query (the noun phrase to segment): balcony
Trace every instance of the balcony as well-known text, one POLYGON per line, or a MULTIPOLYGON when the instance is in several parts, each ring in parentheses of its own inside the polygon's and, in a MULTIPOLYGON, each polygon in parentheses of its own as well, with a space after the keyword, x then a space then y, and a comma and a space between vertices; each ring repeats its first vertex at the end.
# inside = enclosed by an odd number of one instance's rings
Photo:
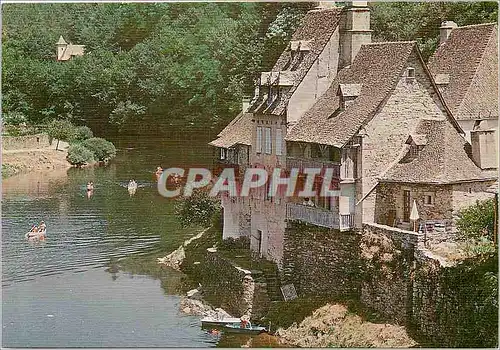
POLYGON ((340 231, 346 231, 351 229, 354 228, 354 214, 340 214, 340 231))
POLYGON ((333 172, 333 177, 338 179, 340 176, 340 163, 320 159, 308 158, 291 157, 287 157, 287 169, 297 168, 301 172, 306 168, 318 168, 325 169, 330 168, 334 169, 333 172))
POLYGON ((322 227, 337 229, 339 228, 339 219, 337 214, 332 211, 326 210, 321 208, 308 206, 303 205, 294 203, 287 203, 287 220, 296 220, 322 227))

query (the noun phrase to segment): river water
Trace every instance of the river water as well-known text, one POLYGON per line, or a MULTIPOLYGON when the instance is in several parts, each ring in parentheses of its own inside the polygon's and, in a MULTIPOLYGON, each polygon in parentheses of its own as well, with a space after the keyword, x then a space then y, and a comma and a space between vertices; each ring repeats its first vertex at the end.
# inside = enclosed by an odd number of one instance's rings
MULTIPOLYGON (((206 146, 207 139, 181 137, 167 141, 153 139, 139 145, 133 140, 118 142, 118 156, 108 166, 17 176, 2 182, 2 347, 9 347, 200 347, 215 346, 217 340, 200 329, 199 318, 180 314, 178 310, 179 296, 162 288, 159 281, 145 275, 135 275, 109 267, 111 263, 131 255, 156 253, 160 256, 174 249, 183 241, 196 233, 194 229, 182 229, 176 220, 173 201, 162 197, 158 194, 153 176, 156 166, 169 167, 210 166, 212 150, 206 146), (43 220, 47 223, 47 239, 43 242, 28 242, 24 237, 31 224, 43 220), (125 185, 134 178, 140 186, 134 196, 129 195, 125 185), (92 197, 87 197, 85 185, 89 180, 96 184, 92 197)), ((169 276, 173 284, 180 277, 173 270, 169 276)))

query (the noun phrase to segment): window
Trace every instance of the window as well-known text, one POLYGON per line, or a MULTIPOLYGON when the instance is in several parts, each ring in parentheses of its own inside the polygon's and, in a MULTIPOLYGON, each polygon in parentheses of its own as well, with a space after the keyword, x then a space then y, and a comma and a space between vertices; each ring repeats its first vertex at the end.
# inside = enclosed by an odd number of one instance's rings
POLYGON ((256 146, 256 152, 258 153, 262 153, 262 127, 257 127, 257 131, 256 146))
POLYGON ((266 154, 271 154, 272 152, 271 128, 269 127, 265 127, 264 130, 264 142, 265 140, 264 146, 264 150, 266 154))
POLYGON ((282 149, 282 142, 283 140, 282 129, 276 129, 276 155, 281 155, 283 154, 282 149))
POLYGON ((225 160, 227 157, 227 149, 221 148, 220 151, 220 158, 221 160, 225 160))
POLYGON ((427 192, 425 193, 424 194, 424 205, 429 206, 433 206, 434 204, 435 198, 435 194, 432 192, 427 192))
POLYGON ((410 78, 415 78, 415 69, 411 67, 408 67, 407 72, 407 77, 410 78))

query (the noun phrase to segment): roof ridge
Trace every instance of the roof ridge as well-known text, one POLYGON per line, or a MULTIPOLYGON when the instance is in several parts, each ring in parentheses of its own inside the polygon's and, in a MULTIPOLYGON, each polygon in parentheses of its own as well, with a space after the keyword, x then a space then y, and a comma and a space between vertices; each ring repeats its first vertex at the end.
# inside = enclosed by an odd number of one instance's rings
POLYGON ((394 41, 376 42, 366 43, 362 45, 375 45, 392 44, 403 44, 418 43, 414 40, 410 40, 408 41, 394 41))
POLYGON ((498 24, 494 22, 489 22, 491 23, 486 23, 474 24, 458 27, 453 29, 453 30, 468 29, 483 26, 488 26, 490 25, 495 26, 498 24))

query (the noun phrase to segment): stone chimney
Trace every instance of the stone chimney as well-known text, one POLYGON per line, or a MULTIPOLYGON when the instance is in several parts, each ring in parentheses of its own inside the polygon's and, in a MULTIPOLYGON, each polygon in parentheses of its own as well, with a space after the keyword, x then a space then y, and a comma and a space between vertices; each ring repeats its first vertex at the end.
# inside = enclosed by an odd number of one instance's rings
POLYGON ((343 11, 340 24, 340 47, 339 70, 351 64, 363 44, 371 43, 370 16, 370 10, 367 5, 367 1, 354 1, 347 4, 343 11))
POLYGON ((472 130, 471 133, 472 157, 475 164, 482 169, 495 169, 498 167, 497 150, 497 134, 496 130, 492 129, 490 130, 472 130))
POLYGON ((455 22, 451 21, 443 21, 440 28, 440 32, 439 45, 443 44, 448 38, 451 33, 452 30, 458 27, 458 26, 455 22))
POLYGON ((242 100, 242 112, 245 113, 248 109, 250 105, 251 98, 247 97, 243 97, 242 100))

